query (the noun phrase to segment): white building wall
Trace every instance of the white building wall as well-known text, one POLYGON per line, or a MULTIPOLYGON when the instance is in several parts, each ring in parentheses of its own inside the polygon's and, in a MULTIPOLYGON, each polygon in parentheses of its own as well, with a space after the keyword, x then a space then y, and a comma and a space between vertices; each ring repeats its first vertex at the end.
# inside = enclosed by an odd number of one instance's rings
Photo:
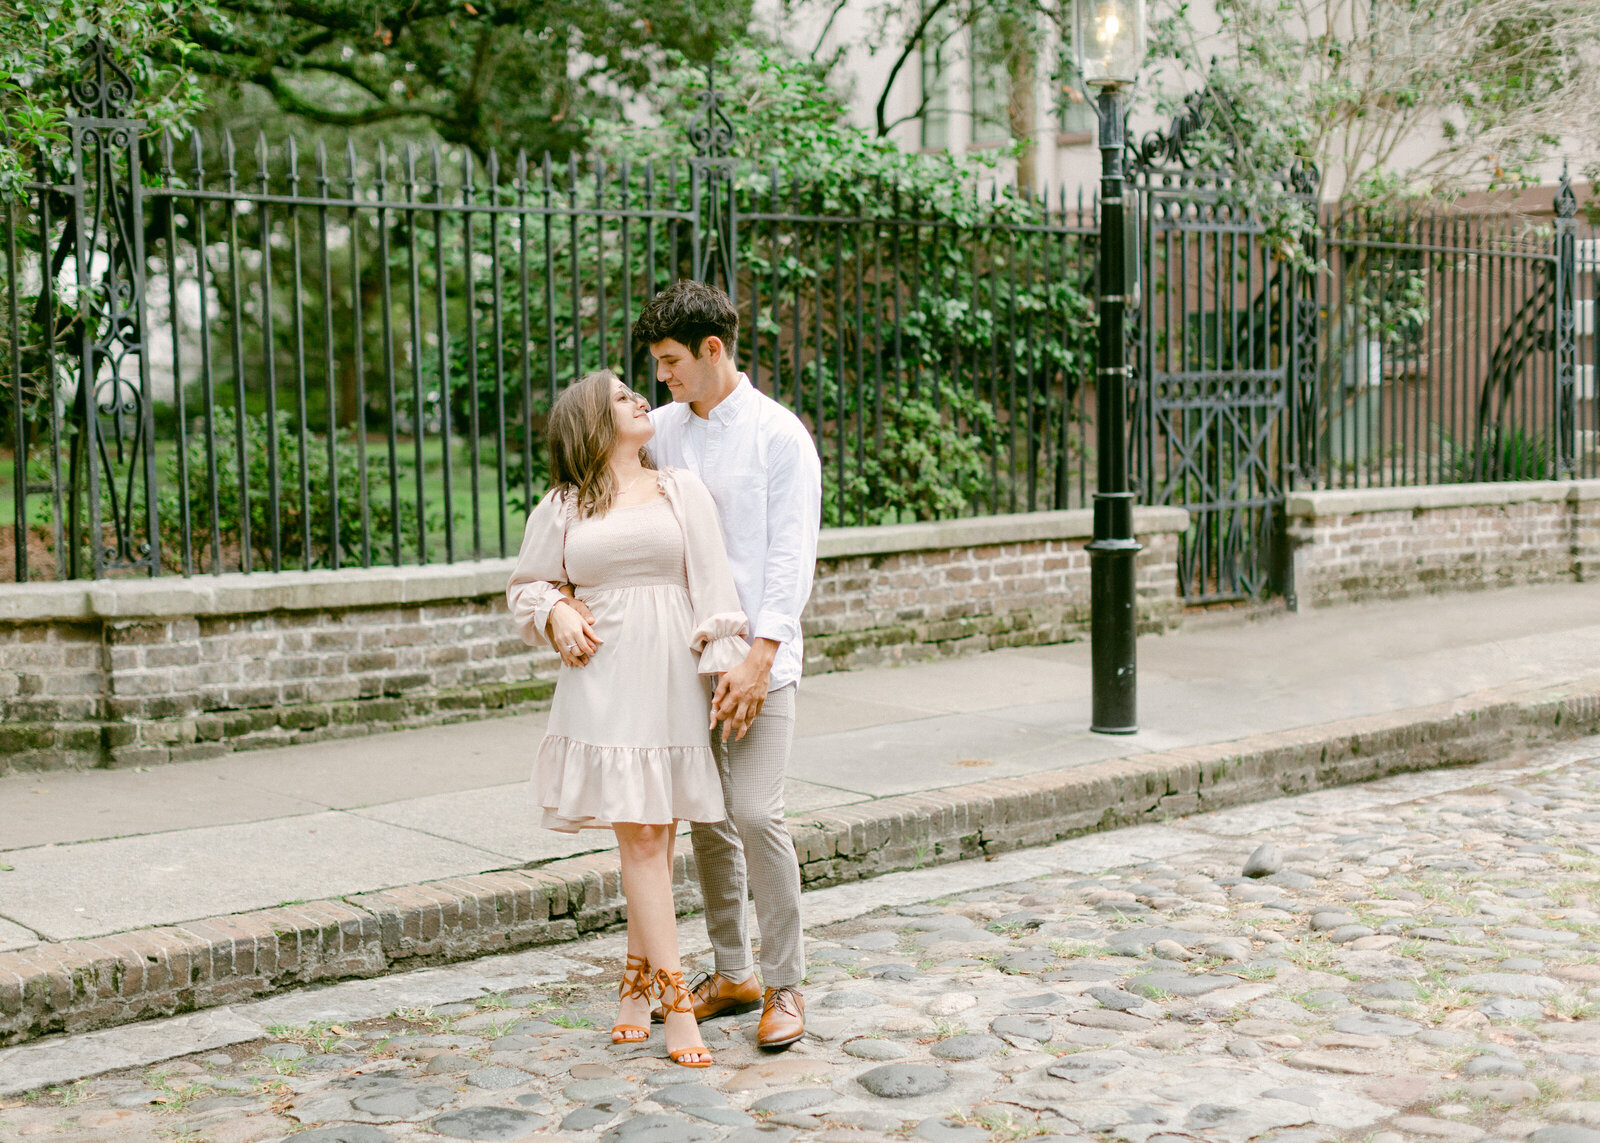
MULTIPOLYGON (((755 25, 796 51, 838 61, 833 74, 857 127, 877 131, 877 107, 907 31, 918 10, 914 3, 884 4, 874 0, 849 0, 833 15, 831 3, 806 4, 798 11, 784 12, 781 0, 757 0, 755 25)), ((1068 134, 1060 132, 1052 76, 1054 55, 1061 48, 1053 28, 1043 21, 1035 103, 1037 111, 1034 135, 1035 191, 1055 195, 1064 187, 1071 201, 1080 187, 1090 197, 1099 176, 1100 157, 1092 133, 1092 116, 1085 116, 1087 130, 1068 134)), ((963 43, 955 54, 950 80, 954 106, 949 123, 949 149, 954 155, 988 158, 995 162, 993 178, 1011 186, 1016 179, 1016 162, 993 144, 975 144, 972 137, 970 53, 963 43)), ((922 69, 920 55, 914 51, 896 74, 883 108, 891 139, 908 152, 922 148, 921 123, 915 116, 922 100, 922 69)), ((1395 150, 1389 165, 1393 170, 1415 169, 1440 148, 1444 137, 1438 125, 1426 125, 1395 150)), ((1188 6, 1191 24, 1201 37, 1197 49, 1201 59, 1226 52, 1229 46, 1220 37, 1214 0, 1191 0, 1188 6)), ((1137 105, 1131 126, 1136 136, 1166 125, 1167 117, 1156 114, 1147 98, 1137 105)), ((1336 198, 1348 188, 1343 171, 1324 171, 1323 197, 1336 198)), ((1560 177, 1562 162, 1558 156, 1541 165, 1535 173, 1540 184, 1553 186, 1560 177)))

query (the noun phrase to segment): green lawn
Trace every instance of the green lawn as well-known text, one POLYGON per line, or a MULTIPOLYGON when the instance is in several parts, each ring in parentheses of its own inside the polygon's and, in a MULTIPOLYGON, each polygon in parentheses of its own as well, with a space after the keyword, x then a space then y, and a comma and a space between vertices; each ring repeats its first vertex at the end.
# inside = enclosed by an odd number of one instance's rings
MULTIPOLYGON (((525 518, 519 507, 499 504, 493 440, 481 442, 477 470, 482 551, 486 557, 500 554, 499 518, 504 514, 507 554, 516 554, 525 518)), ((424 443, 423 494, 427 507, 429 556, 433 563, 445 559, 444 540, 445 469, 443 442, 432 437, 424 443)), ((467 442, 456 439, 451 449, 455 554, 458 559, 472 558, 472 470, 467 442)), ((401 511, 414 521, 416 513, 415 449, 411 441, 402 439, 397 450, 397 472, 401 511)), ((14 517, 14 456, 0 452, 0 526, 9 525, 14 517)), ((175 441, 163 441, 156 443, 157 478, 162 488, 168 487, 177 449, 175 441)), ((47 525, 52 521, 49 494, 32 494, 29 498, 30 524, 47 525)), ((386 460, 387 440, 377 437, 369 440, 367 448, 369 462, 386 460)), ((372 484, 369 494, 373 501, 389 502, 388 482, 372 484)), ((374 535, 374 560, 388 556, 384 536, 374 535)), ((298 496, 298 488, 287 483, 280 494, 289 500, 298 496)), ((520 500, 520 487, 509 488, 512 499, 520 500)), ((406 553, 406 562, 416 562, 415 550, 406 553)), ((219 463, 228 463, 232 456, 219 456, 219 463)))

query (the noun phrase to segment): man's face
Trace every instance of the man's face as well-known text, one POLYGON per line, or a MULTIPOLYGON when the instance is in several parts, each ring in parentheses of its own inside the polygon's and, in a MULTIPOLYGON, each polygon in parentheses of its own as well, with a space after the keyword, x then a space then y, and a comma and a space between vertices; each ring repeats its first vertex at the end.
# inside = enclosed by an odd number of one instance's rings
POLYGON ((715 368, 721 357, 722 345, 719 339, 713 336, 705 339, 701 346, 700 356, 696 358, 685 345, 676 340, 670 339, 651 344, 650 351, 656 362, 656 376, 668 389, 674 402, 690 403, 712 399, 716 395, 717 383, 715 368))

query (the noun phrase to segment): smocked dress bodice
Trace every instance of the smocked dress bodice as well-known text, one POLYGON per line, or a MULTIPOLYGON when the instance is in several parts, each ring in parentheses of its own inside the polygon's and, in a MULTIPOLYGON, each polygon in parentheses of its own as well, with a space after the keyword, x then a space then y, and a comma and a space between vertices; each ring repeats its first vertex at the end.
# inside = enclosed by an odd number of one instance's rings
POLYGON ((684 535, 664 496, 649 503, 614 509, 603 515, 583 518, 568 525, 565 552, 567 579, 581 594, 645 586, 673 586, 687 591, 684 535))

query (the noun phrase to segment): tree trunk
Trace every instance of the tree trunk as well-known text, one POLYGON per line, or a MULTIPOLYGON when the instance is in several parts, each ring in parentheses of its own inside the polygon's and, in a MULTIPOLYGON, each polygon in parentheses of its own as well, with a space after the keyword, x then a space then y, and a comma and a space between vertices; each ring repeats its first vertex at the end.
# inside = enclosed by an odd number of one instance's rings
POLYGON ((1011 135, 1019 147, 1017 162, 1017 185, 1020 190, 1033 191, 1037 186, 1037 86, 1038 58, 1035 29, 1028 20, 1010 16, 1002 21, 1009 81, 1008 115, 1011 135))

